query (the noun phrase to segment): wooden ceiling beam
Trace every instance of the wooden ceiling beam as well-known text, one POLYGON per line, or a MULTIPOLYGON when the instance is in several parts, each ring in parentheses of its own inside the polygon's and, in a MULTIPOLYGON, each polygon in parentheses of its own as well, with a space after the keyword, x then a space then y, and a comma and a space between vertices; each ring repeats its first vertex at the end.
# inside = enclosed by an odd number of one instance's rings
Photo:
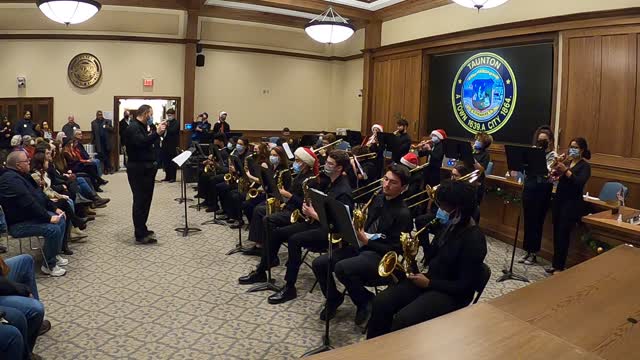
POLYGON ((199 16, 237 20, 276 25, 298 28, 304 28, 308 21, 307 19, 291 16, 263 12, 257 11, 236 9, 217 6, 206 6, 199 11, 199 16))
POLYGON ((330 4, 341 16, 342 16, 356 22, 359 21, 368 21, 374 18, 374 12, 359 8, 331 3, 331 4, 323 0, 230 0, 230 1, 249 4, 259 5, 284 9, 305 12, 315 14, 319 14, 326 10, 330 4))
POLYGON ((383 21, 387 21, 419 12, 428 10, 447 5, 453 2, 450 0, 406 0, 399 3, 375 11, 375 18, 383 21))

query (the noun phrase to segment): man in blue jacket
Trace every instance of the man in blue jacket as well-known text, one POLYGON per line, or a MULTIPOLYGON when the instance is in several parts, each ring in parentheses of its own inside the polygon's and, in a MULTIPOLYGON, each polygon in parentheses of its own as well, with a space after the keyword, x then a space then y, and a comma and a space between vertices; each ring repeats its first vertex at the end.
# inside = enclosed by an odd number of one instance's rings
POLYGON ((53 276, 65 276, 66 270, 60 267, 66 265, 69 261, 58 255, 61 249, 66 226, 66 217, 63 211, 56 208, 54 203, 42 192, 29 174, 30 168, 30 162, 26 154, 20 150, 9 154, 7 158, 6 170, 0 177, 0 204, 3 208, 10 235, 17 238, 36 236, 43 236, 45 240, 43 249, 46 263, 41 268, 43 273, 53 276))

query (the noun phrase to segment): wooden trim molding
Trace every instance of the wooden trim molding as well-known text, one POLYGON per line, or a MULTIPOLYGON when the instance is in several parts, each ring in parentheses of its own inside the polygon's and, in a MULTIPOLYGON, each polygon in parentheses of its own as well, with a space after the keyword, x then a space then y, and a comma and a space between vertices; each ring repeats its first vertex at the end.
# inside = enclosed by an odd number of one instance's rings
POLYGON ((286 51, 246 47, 224 45, 208 44, 202 44, 203 49, 219 50, 243 52, 247 52, 264 54, 295 57, 314 60, 329 61, 346 61, 358 59, 363 57, 362 53, 344 57, 334 56, 326 56, 302 53, 286 51))
POLYGON ((375 17, 383 21, 387 21, 420 12, 451 4, 451 0, 407 0, 375 11, 375 17))
POLYGON ((180 44, 197 43, 197 39, 182 39, 158 37, 130 36, 120 35, 94 35, 72 34, 0 34, 0 40, 74 40, 97 41, 125 41, 144 42, 161 43, 180 44))

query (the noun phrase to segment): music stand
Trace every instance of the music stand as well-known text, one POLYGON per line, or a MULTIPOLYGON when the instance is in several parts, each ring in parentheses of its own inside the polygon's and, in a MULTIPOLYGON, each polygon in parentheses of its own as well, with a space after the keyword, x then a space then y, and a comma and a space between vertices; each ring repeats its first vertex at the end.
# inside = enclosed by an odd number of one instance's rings
MULTIPOLYGON (((241 178, 245 177, 245 175, 242 162, 237 155, 233 155, 229 157, 229 162, 233 164, 236 170, 237 175, 241 178)), ((238 242, 235 247, 226 253, 226 255, 231 255, 236 253, 245 251, 246 250, 243 246, 242 241, 242 226, 239 226, 238 229, 238 242)))
POLYGON ((356 146, 361 144, 362 142, 362 135, 360 131, 347 130, 346 141, 350 143, 351 146, 356 146))
MULTIPOLYGON (((545 153, 543 149, 535 147, 514 145, 505 145, 505 151, 507 159, 508 171, 515 171, 526 172, 527 176, 544 176, 548 175, 545 153)), ((513 269, 516 250, 519 232, 519 227, 523 210, 521 204, 518 214, 510 265, 509 269, 502 269, 503 275, 496 282, 502 282, 508 280, 516 280, 526 282, 530 282, 527 278, 521 275, 514 274, 513 269)), ((520 195, 522 200, 524 186, 520 195)))
POLYGON ((184 227, 176 228, 174 231, 181 232, 183 237, 185 237, 192 233, 202 231, 198 228, 190 228, 188 224, 188 220, 186 194, 186 180, 184 175, 183 166, 192 155, 192 151, 185 151, 177 156, 171 160, 179 166, 181 170, 181 192, 183 197, 184 211, 184 227))
POLYGON ((471 144, 467 141, 450 138, 447 138, 443 140, 444 157, 450 158, 462 161, 465 167, 472 169, 475 162, 472 151, 471 144))
MULTIPOLYGON (((315 189, 310 189, 310 195, 314 208, 318 214, 321 226, 328 231, 328 263, 332 265, 332 247, 331 238, 332 234, 339 233, 342 237, 342 241, 348 243, 356 249, 360 247, 353 225, 349 208, 344 204, 315 189)), ((328 351, 333 349, 330 342, 330 320, 328 316, 325 317, 325 331, 322 345, 303 354, 302 357, 305 357, 328 351)), ((333 271, 333 267, 329 265, 327 273, 327 284, 329 283, 333 271)), ((328 299, 325 299, 325 308, 328 312, 328 299)))
POLYGON ((300 146, 308 147, 312 147, 316 145, 316 144, 319 137, 320 136, 316 135, 307 134, 302 136, 300 142, 300 146))
MULTIPOLYGON (((271 232, 268 220, 265 223, 265 232, 264 251, 266 251, 267 269, 267 281, 256 285, 248 289, 247 292, 255 292, 269 290, 276 292, 281 290, 275 283, 271 276, 270 240, 271 232)), ((274 175, 272 169, 260 167, 259 177, 262 183, 263 189, 269 198, 275 198, 283 204, 283 198, 280 193, 274 180, 274 175)))

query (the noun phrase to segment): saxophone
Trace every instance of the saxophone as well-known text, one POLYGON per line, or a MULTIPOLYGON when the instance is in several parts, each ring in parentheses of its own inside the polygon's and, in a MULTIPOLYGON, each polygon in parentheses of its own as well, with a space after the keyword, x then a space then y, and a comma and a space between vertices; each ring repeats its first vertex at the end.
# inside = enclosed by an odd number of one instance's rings
POLYGON ((371 197, 367 203, 365 204, 363 208, 359 209, 355 209, 353 212, 353 221, 354 227, 356 231, 364 230, 364 228, 367 218, 367 210, 376 196, 380 193, 381 189, 378 189, 371 197))
MULTIPOLYGON (((310 176, 303 181, 302 185, 304 197, 304 203, 310 204, 311 200, 310 198, 309 181, 314 180, 318 178, 318 176, 310 176)), ((311 223, 313 222, 313 219, 305 217, 302 213, 300 209, 295 209, 292 213, 290 217, 290 221, 293 225, 293 223, 297 223, 300 219, 304 218, 306 222, 311 223)))

